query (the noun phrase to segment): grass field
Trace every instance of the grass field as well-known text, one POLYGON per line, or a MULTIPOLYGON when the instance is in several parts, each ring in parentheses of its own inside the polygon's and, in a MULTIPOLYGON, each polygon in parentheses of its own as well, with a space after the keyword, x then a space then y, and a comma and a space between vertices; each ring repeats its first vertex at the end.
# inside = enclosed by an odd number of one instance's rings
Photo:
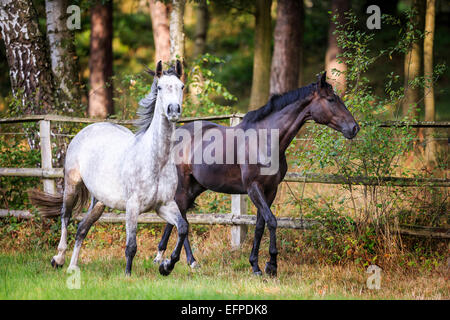
MULTIPOLYGON (((444 272, 401 272, 390 270, 383 270, 380 290, 369 290, 366 285, 368 275, 363 268, 350 264, 340 266, 305 259, 288 251, 280 242, 279 273, 276 279, 265 276, 257 277, 252 275, 248 260, 251 244, 251 238, 246 240, 241 250, 231 251, 228 243, 229 228, 221 226, 212 227, 199 238, 192 234, 195 253, 201 265, 199 269, 192 271, 186 265, 183 252, 182 258, 169 277, 160 276, 157 267, 153 262, 159 231, 154 236, 143 231, 138 234, 138 252, 134 261, 132 277, 128 278, 124 277, 124 241, 118 240, 110 241, 104 237, 110 235, 104 227, 98 226, 89 236, 80 254, 81 288, 77 290, 68 288, 65 283, 70 275, 65 272, 72 252, 68 251, 65 268, 54 270, 50 265, 51 258, 56 252, 56 248, 20 245, 18 238, 0 239, 0 299, 450 299, 450 289, 448 285, 448 274, 444 272)), ((267 241, 263 241, 260 258, 260 266, 263 267, 267 258, 267 241)), ((30 229, 23 228, 24 235, 30 235, 30 229)), ((169 248, 173 248, 175 238, 170 240, 169 248)), ((18 234, 19 239, 27 239, 18 234)), ((116 236, 122 238, 121 232, 116 236)))

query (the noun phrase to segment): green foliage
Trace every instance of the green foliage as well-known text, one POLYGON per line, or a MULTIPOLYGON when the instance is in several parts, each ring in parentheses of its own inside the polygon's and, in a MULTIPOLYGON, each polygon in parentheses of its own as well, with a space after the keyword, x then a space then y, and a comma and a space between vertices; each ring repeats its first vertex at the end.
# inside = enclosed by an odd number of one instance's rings
MULTIPOLYGON (((36 167, 40 162, 40 150, 30 150, 27 145, 24 144, 24 141, 16 138, 7 139, 6 136, 0 137, 0 167, 14 167, 18 168, 29 167, 36 167)), ((0 205, 3 208, 18 209, 24 209, 29 207, 28 197, 26 193, 27 189, 35 187, 39 184, 40 180, 39 178, 10 177, 0 177, 0 190, 2 202, 0 205)))
POLYGON ((375 261, 377 256, 377 247, 378 243, 375 230, 373 226, 367 225, 363 227, 356 221, 346 213, 340 202, 336 202, 334 198, 324 199, 318 196, 314 199, 306 199, 304 202, 308 213, 303 217, 319 222, 313 226, 311 230, 304 235, 304 243, 296 249, 301 250, 304 245, 315 248, 321 256, 325 257, 327 263, 340 264, 347 262, 353 261, 360 265, 365 266, 375 261), (315 204, 319 201, 325 202, 325 206, 320 207, 315 204))
POLYGON ((187 75, 186 87, 188 87, 190 91, 185 97, 184 102, 184 107, 183 116, 197 116, 230 113, 230 107, 225 103, 230 103, 238 100, 235 96, 231 94, 223 84, 216 80, 216 76, 212 69, 213 66, 223 64, 224 60, 210 54, 206 53, 193 61, 187 75))

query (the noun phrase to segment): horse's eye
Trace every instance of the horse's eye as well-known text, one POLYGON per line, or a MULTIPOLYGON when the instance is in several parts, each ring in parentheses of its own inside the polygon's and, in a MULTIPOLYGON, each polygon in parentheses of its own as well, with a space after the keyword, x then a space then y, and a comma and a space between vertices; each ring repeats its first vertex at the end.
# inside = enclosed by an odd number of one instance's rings
POLYGON ((182 91, 183 90, 185 86, 183 84, 181 87, 182 91))
POLYGON ((156 88, 159 90, 163 89, 159 86, 156 88))
POLYGON ((335 101, 334 97, 330 97, 326 99, 330 102, 334 102, 335 101))

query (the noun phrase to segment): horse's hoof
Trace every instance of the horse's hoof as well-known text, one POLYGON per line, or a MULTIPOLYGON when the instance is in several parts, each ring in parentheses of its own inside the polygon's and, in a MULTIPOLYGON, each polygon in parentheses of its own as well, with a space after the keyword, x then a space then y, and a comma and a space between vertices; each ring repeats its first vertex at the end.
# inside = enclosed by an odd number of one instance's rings
POLYGON ((191 269, 196 269, 200 268, 200 264, 198 263, 196 262, 198 261, 194 261, 189 265, 191 269))
POLYGON ((277 275, 277 267, 272 265, 270 262, 267 262, 265 268, 265 270, 266 274, 267 274, 272 277, 276 277, 277 275))
POLYGON ((61 268, 62 268, 63 264, 58 264, 54 258, 52 258, 51 263, 52 267, 56 269, 61 268))
POLYGON ((160 264, 159 269, 160 274, 164 276, 168 276, 171 273, 172 269, 169 269, 170 261, 167 259, 166 259, 160 264))
POLYGON ((253 275, 258 276, 258 277, 262 276, 262 271, 258 270, 260 271, 253 271, 253 275))
POLYGON ((153 261, 154 264, 159 264, 163 259, 164 251, 158 251, 156 256, 154 260, 153 261))

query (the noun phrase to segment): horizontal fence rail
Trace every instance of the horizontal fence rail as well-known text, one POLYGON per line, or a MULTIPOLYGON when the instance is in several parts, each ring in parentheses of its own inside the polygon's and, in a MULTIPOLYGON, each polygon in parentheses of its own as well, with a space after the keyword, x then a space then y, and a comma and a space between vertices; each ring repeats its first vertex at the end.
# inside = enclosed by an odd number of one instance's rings
MULTIPOLYGON (((62 122, 85 123, 108 122, 126 125, 133 125, 136 120, 108 119, 88 118, 64 116, 58 115, 48 114, 46 115, 31 115, 19 117, 4 118, 0 118, 0 124, 7 124, 27 122, 49 121, 62 122)), ((397 121, 390 121, 385 121, 376 123, 377 126, 382 127, 401 127, 408 126, 416 128, 450 128, 450 121, 417 121, 413 122, 397 121)), ((183 117, 178 120, 178 122, 183 123, 203 120, 207 121, 218 120, 222 120, 236 118, 242 118, 246 115, 242 113, 235 113, 231 114, 193 117, 183 117)), ((373 125, 368 122, 366 123, 362 123, 362 125, 373 125)))
MULTIPOLYGON (((450 187, 450 179, 442 178, 418 178, 396 177, 372 177, 358 176, 348 177, 339 175, 325 174, 316 174, 312 173, 303 175, 295 172, 288 172, 285 177, 284 181, 289 182, 309 183, 330 184, 353 185, 380 186, 420 187, 424 186, 443 187, 450 187)), ((63 168, 51 168, 47 169, 35 168, 0 168, 0 176, 36 177, 49 179, 64 178, 63 168)))
MULTIPOLYGON (((187 218, 190 224, 209 225, 247 226, 256 224, 256 215, 240 215, 212 213, 210 214, 187 214, 187 218)), ((424 237, 444 239, 450 239, 450 228, 444 228, 401 225, 394 233, 398 232, 403 235, 420 237, 424 237)), ((309 230, 315 226, 320 227, 320 222, 310 219, 282 217, 277 217, 277 226, 280 228, 285 228, 301 230, 309 230)), ((21 219, 31 219, 35 216, 28 211, 18 210, 10 210, 0 209, 0 217, 15 217, 21 219)), ((144 213, 138 216, 138 223, 143 224, 164 224, 167 222, 154 213, 144 213)), ((108 213, 104 213, 98 221, 101 223, 118 223, 123 224, 126 220, 125 214, 108 213)), ((84 215, 78 215, 73 218, 79 222, 83 219, 84 215)))
POLYGON ((316 174, 312 173, 304 175, 294 172, 288 172, 285 177, 284 181, 291 182, 319 183, 326 184, 358 185, 375 186, 390 186, 413 187, 429 186, 440 187, 450 187, 450 179, 444 178, 418 178, 396 177, 384 176, 386 177, 372 177, 358 176, 348 177, 340 175, 324 174, 316 174))

